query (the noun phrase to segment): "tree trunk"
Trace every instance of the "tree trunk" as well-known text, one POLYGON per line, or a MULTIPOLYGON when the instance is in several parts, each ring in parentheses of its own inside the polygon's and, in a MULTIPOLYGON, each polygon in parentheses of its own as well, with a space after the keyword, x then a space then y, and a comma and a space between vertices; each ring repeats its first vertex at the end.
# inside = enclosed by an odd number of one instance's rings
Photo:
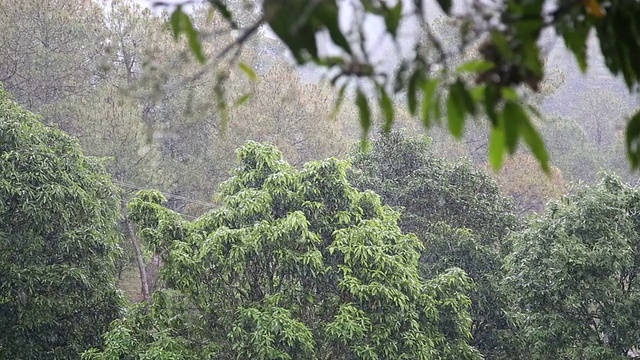
POLYGON ((132 225, 130 221, 126 219, 128 229, 130 236, 135 252, 136 258, 138 265, 141 284, 142 289, 143 301, 150 303, 150 295, 146 267, 140 246, 140 244, 132 225))

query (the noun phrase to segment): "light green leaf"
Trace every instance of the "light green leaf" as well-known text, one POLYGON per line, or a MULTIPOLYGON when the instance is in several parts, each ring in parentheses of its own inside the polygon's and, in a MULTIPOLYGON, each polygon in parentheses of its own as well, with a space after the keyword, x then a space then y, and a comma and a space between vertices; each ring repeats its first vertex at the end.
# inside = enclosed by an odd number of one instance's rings
POLYGON ((504 129, 497 127, 493 127, 491 133, 489 145, 489 160, 492 167, 496 171, 501 169, 503 163, 505 150, 505 138, 504 129))
POLYGON ((257 81, 259 79, 258 78, 256 74, 251 67, 243 62, 240 62, 238 65, 241 70, 247 75, 249 79, 253 81, 257 81))
POLYGON ((245 103, 250 99, 252 94, 248 93, 241 96, 235 101, 235 105, 238 106, 239 106, 245 103))
POLYGON ((463 64, 456 69, 456 72, 461 73, 467 72, 478 73, 484 72, 492 69, 495 65, 493 62, 482 59, 476 59, 463 64))
POLYGON ((175 41, 177 40, 182 33, 185 33, 187 37, 189 48, 199 62, 203 64, 206 60, 204 55, 198 33, 195 29, 188 14, 183 12, 181 6, 178 6, 171 16, 170 21, 175 41))

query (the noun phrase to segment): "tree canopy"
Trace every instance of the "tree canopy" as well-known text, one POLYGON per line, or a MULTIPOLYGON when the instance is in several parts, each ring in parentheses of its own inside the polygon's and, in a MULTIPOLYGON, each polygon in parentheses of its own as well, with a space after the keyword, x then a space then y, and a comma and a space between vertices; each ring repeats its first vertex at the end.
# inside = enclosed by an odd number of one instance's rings
MULTIPOLYGON (((623 78, 629 90, 635 90, 640 82, 640 29, 636 19, 640 17, 640 3, 635 1, 609 0, 559 1, 551 4, 543 0, 510 0, 492 3, 477 1, 458 3, 450 0, 397 2, 362 0, 343 3, 333 0, 312 1, 294 0, 268 0, 262 2, 259 17, 242 31, 236 39, 214 57, 216 61, 239 49, 263 24, 268 26, 290 51, 298 64, 314 64, 327 69, 342 98, 349 85, 355 87, 355 103, 359 109, 361 126, 366 135, 372 127, 372 102, 378 105, 387 130, 394 121, 394 95, 405 97, 407 109, 427 127, 445 118, 450 132, 457 137, 462 137, 467 116, 483 116, 489 125, 489 158, 493 168, 500 168, 506 153, 514 154, 521 140, 527 145, 544 169, 548 169, 549 155, 531 117, 538 112, 523 101, 527 92, 538 92, 545 75, 543 37, 551 31, 563 41, 565 47, 573 54, 582 72, 587 68, 587 40, 593 33, 598 38, 604 63, 610 72, 623 78), (375 66, 383 60, 371 51, 373 39, 383 35, 392 42, 388 50, 396 49, 398 62, 392 71, 375 66), (454 45, 446 42, 434 28, 433 14, 444 14, 451 19, 451 28, 458 40, 454 45), (417 39, 408 46, 404 43, 408 29, 417 29, 417 39), (367 26, 373 21, 382 32, 374 35, 367 26), (341 19, 346 16, 350 19, 345 24, 341 19)), ((202 62, 207 61, 198 37, 200 29, 193 26, 188 16, 179 5, 172 13, 170 22, 175 35, 185 34, 195 56, 202 62)), ((630 162, 635 169, 640 163, 640 112, 630 119, 626 131, 626 144, 630 162)), ((229 28, 238 28, 236 20, 237 10, 227 1, 209 0, 213 10, 227 20, 229 28)))
POLYGON ((506 332, 510 331, 505 314, 506 303, 496 283, 503 276, 501 269, 503 254, 507 253, 506 236, 518 227, 510 200, 501 195, 496 183, 485 173, 473 169, 468 161, 449 162, 435 156, 431 150, 428 137, 408 137, 399 132, 390 132, 371 142, 371 150, 358 152, 352 157, 353 167, 350 173, 351 182, 358 188, 379 192, 384 203, 398 208, 401 213, 400 224, 403 231, 415 233, 424 245, 420 261, 421 274, 427 278, 453 267, 464 269, 474 282, 474 288, 470 295, 472 302, 472 344, 488 359, 504 357, 509 347, 506 332))
POLYGON ((347 163, 336 159, 307 163, 301 171, 282 161, 280 152, 272 146, 251 142, 238 150, 240 165, 231 178, 221 185, 218 198, 222 206, 190 222, 182 221, 178 215, 162 206, 163 196, 154 192, 141 192, 129 205, 132 220, 136 222, 142 237, 166 262, 161 274, 168 288, 155 293, 151 309, 140 308, 139 312, 116 322, 106 337, 106 351, 86 353, 87 359, 138 358, 159 354, 182 358, 322 359, 478 359, 478 353, 468 345, 470 334, 469 299, 466 294, 471 284, 463 270, 453 268, 427 279, 419 276, 418 265, 420 243, 414 235, 403 233, 397 225, 398 213, 380 203, 380 198, 372 192, 357 192, 346 180, 347 163))
POLYGON ((640 243, 638 215, 640 195, 637 188, 630 188, 614 175, 605 175, 597 185, 583 187, 548 206, 546 212, 534 221, 529 228, 517 233, 513 239, 513 250, 504 263, 507 271, 504 283, 512 295, 514 307, 511 312, 524 345, 523 354, 533 359, 624 359, 636 350, 640 327, 638 323, 640 296, 637 279, 640 263, 637 250, 640 243))
POLYGON ((103 333, 111 321, 118 317, 123 304, 115 286, 114 258, 117 254, 119 206, 118 192, 99 159, 84 156, 77 141, 59 130, 45 127, 35 115, 21 108, 0 87, 0 358, 13 359, 78 359, 83 350, 101 345, 103 333))

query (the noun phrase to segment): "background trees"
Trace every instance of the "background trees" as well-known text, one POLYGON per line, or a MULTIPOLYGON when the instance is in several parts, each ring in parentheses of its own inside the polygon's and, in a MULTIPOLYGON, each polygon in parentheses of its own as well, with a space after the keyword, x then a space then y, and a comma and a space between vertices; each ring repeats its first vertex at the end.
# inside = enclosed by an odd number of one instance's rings
POLYGON ((58 130, 45 127, 35 115, 21 108, 0 88, 0 358, 39 359, 79 358, 80 353, 90 347, 102 345, 101 335, 110 322, 119 316, 122 304, 116 289, 114 259, 119 250, 117 225, 119 204, 118 193, 100 161, 83 155, 77 141, 58 130))
POLYGON ((150 313, 131 317, 116 323, 108 334, 106 352, 86 354, 88 358, 132 357, 160 353, 174 356, 270 359, 274 358, 297 359, 317 358, 346 359, 401 358, 414 359, 442 358, 447 359, 474 358, 478 355, 468 346, 470 319, 468 313, 469 301, 465 294, 470 282, 463 272, 454 268, 425 280, 418 274, 419 242, 413 235, 405 235, 396 224, 398 213, 380 204, 380 199, 373 192, 359 192, 351 187, 345 177, 346 163, 334 159, 306 164, 302 170, 297 170, 282 160, 280 153, 273 147, 249 142, 238 151, 240 164, 233 176, 221 186, 219 197, 222 206, 192 222, 183 222, 176 214, 161 206, 162 197, 156 193, 141 193, 129 206, 142 235, 155 251, 163 254, 166 264, 162 275, 169 288, 156 294, 150 313))
POLYGON ((507 258, 505 284, 512 295, 515 307, 512 315, 520 329, 521 338, 524 342, 523 353, 535 359, 561 358, 572 359, 625 359, 629 351, 635 351, 640 330, 637 320, 640 299, 638 289, 638 211, 640 198, 637 188, 630 188, 615 176, 607 175, 596 185, 583 187, 549 206, 544 214, 534 221, 529 228, 516 234, 513 239, 513 251, 507 258))
MULTIPOLYGON (((262 2, 262 14, 229 48, 240 47, 263 24, 267 24, 288 48, 298 64, 316 64, 330 71, 333 77, 332 83, 343 91, 352 83, 357 87, 355 99, 360 111, 361 126, 366 133, 370 130, 371 118, 370 105, 375 102, 385 115, 387 125, 394 121, 394 112, 390 94, 405 94, 410 114, 420 118, 428 128, 446 107, 446 119, 450 132, 457 137, 462 136, 467 116, 474 117, 481 112, 487 116, 492 145, 489 149, 492 167, 499 168, 505 152, 513 155, 521 139, 546 171, 549 158, 541 138, 530 119, 528 109, 520 103, 521 94, 514 90, 526 87, 537 93, 546 71, 543 58, 547 41, 541 41, 552 29, 576 59, 578 67, 584 72, 587 67, 587 43, 592 32, 597 35, 604 62, 610 72, 623 78, 628 89, 633 90, 640 80, 640 66, 633 60, 640 51, 635 16, 640 14, 640 5, 632 2, 608 1, 569 2, 546 5, 544 0, 529 1, 525 4, 515 1, 493 4, 476 1, 461 3, 441 0, 436 4, 420 0, 410 3, 398 2, 392 5, 382 2, 358 1, 344 5, 334 1, 312 3, 296 0, 262 2), (433 13, 443 13, 455 19, 451 22, 461 35, 457 46, 446 46, 434 28, 433 13), (452 65, 471 48, 477 48, 479 57, 455 69, 452 65), (424 36, 408 40, 403 25, 419 27, 424 36), (377 37, 389 40, 379 47, 371 47, 371 41, 377 37), (349 24, 343 26, 339 18, 347 13, 350 17, 349 24), (386 56, 386 49, 395 49, 395 58, 386 56), (368 24, 376 20, 379 25, 374 32, 368 24)), ((173 30, 184 33, 191 39, 193 51, 203 62, 196 31, 179 5, 174 11, 173 30)), ((636 167, 640 161, 640 147, 634 146, 640 133, 640 112, 629 121, 626 132, 626 146, 632 166, 636 167)), ((235 28, 234 13, 223 2, 209 3, 235 28)))

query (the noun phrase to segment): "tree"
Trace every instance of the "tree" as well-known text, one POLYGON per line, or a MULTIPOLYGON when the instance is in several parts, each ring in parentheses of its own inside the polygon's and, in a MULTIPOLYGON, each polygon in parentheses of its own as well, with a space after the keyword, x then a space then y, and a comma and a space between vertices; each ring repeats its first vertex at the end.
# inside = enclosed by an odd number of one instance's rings
POLYGON ((0 41, 3 45, 0 51, 0 79, 8 91, 15 95, 17 102, 32 111, 37 111, 45 116, 47 122, 59 122, 62 126, 65 119, 64 115, 58 116, 55 111, 47 111, 47 106, 71 95, 84 95, 95 83, 94 70, 98 65, 102 52, 103 29, 101 25, 102 10, 99 5, 92 1, 47 0, 40 1, 26 0, 15 1, 3 0, 0 3, 0 41))
POLYGON ((449 162, 437 157, 431 152, 429 140, 425 137, 406 137, 400 132, 391 132, 372 142, 370 151, 359 151, 354 155, 351 182, 358 188, 379 192, 383 202, 399 208, 401 212, 400 225, 403 231, 416 233, 426 248, 421 252, 420 269, 424 277, 430 277, 452 267, 462 268, 476 284, 470 295, 472 302, 472 343, 488 360, 506 357, 509 350, 508 335, 510 330, 503 312, 507 305, 497 285, 501 276, 502 252, 506 253, 506 237, 510 231, 516 228, 516 220, 510 202, 501 195, 495 182, 486 174, 473 168, 470 163, 461 161, 449 162))
MULTIPOLYGON (((420 0, 412 2, 357 1, 345 4, 332 0, 310 2, 299 0, 271 0, 262 2, 262 15, 213 59, 222 60, 236 47, 240 47, 265 23, 288 48, 299 65, 314 64, 329 70, 340 93, 352 83, 357 87, 355 101, 360 109, 361 125, 365 132, 370 131, 370 103, 376 102, 383 111, 388 125, 394 121, 394 109, 390 94, 406 94, 407 106, 413 116, 420 115, 424 124, 429 127, 445 107, 449 131, 458 138, 462 135, 466 117, 482 113, 487 115, 491 135, 490 158, 494 167, 499 167, 504 153, 514 154, 521 139, 546 171, 549 159, 542 140, 516 90, 527 86, 534 92, 538 91, 545 72, 542 56, 542 34, 552 28, 575 58, 582 72, 588 67, 586 46, 590 33, 596 32, 605 65, 612 74, 622 76, 629 90, 640 84, 640 62, 635 61, 640 51, 640 37, 635 20, 640 14, 640 4, 632 1, 609 0, 561 1, 545 7, 545 0, 519 1, 505 1, 497 4, 474 1, 469 4, 458 4, 449 0, 438 0, 436 4, 420 0), (454 23, 461 36, 459 46, 452 48, 444 47, 427 16, 436 13, 443 13, 455 19, 454 23), (398 51, 399 60, 393 72, 375 65, 379 62, 388 65, 388 52, 381 56, 370 44, 383 36, 391 42, 384 49, 411 49, 403 52, 398 51), (451 59, 458 59, 469 47, 478 47, 480 57, 455 69, 449 66, 451 59), (403 25, 420 28, 423 35, 407 46, 403 25), (366 29, 373 19, 381 30, 376 34, 366 29), (348 25, 343 25, 339 18, 347 11, 352 15, 348 25), (427 38, 429 46, 423 48, 419 38, 427 38), (326 47, 322 40, 333 45, 326 47)), ((179 5, 173 12, 170 25, 177 34, 186 34, 194 53, 202 61, 206 61, 198 41, 198 33, 179 5)), ((640 133, 640 112, 629 121, 626 134, 627 149, 632 167, 640 165, 640 146, 636 146, 640 133)), ((234 13, 221 1, 211 1, 210 5, 234 27, 234 13)))
POLYGON ((84 156, 76 140, 58 130, 43 126, 38 117, 18 106, 3 89, 0 92, 0 358, 15 359, 78 359, 81 352, 91 347, 102 346, 101 336, 110 322, 120 315, 121 299, 116 290, 114 260, 119 250, 117 224, 119 213, 118 192, 99 159, 84 156))
POLYGON ((454 227, 471 229, 489 243, 502 239, 515 226, 516 220, 509 200, 501 195, 497 186, 490 176, 474 168, 469 162, 463 161, 449 162, 434 155, 430 149, 430 139, 426 137, 408 137, 399 132, 382 135, 371 143, 371 151, 357 151, 352 158, 353 169, 350 175, 350 180, 356 188, 372 190, 380 195, 384 203, 403 208, 400 224, 404 231, 420 234, 432 224, 442 220, 454 227))
POLYGON ((551 200, 556 199, 568 192, 568 187, 564 180, 562 172, 556 166, 551 166, 548 175, 545 175, 539 168, 536 161, 531 155, 525 154, 515 154, 513 157, 507 160, 501 172, 494 176, 498 185, 503 193, 513 198, 516 211, 521 215, 524 215, 542 211, 547 203, 551 200))
POLYGON ((614 175, 604 175, 597 185, 583 187, 548 206, 546 212, 534 221, 530 227, 514 235, 512 252, 507 258, 505 264, 507 275, 504 280, 505 292, 512 295, 514 306, 512 313, 524 345, 523 354, 532 359, 626 359, 629 351, 635 351, 640 333, 640 326, 636 320, 639 316, 640 294, 637 277, 640 267, 638 254, 639 224, 637 214, 640 207, 640 194, 637 188, 630 188, 614 175))
POLYGON ((476 358, 477 354, 468 344, 470 320, 468 312, 469 300, 466 294, 470 281, 460 269, 451 269, 430 279, 423 279, 418 273, 419 243, 415 236, 403 234, 397 225, 398 213, 381 204, 377 194, 354 190, 346 180, 347 163, 334 159, 308 163, 300 171, 282 160, 280 152, 271 146, 250 142, 238 150, 240 165, 229 180, 221 185, 219 197, 222 206, 192 222, 182 221, 178 215, 162 206, 163 197, 156 192, 142 192, 129 204, 131 219, 135 221, 145 242, 164 257, 163 279, 168 288, 155 293, 150 311, 140 310, 115 323, 106 337, 106 351, 86 353, 86 359, 155 357, 273 359, 363 359, 386 358, 413 359, 447 359, 476 358))

